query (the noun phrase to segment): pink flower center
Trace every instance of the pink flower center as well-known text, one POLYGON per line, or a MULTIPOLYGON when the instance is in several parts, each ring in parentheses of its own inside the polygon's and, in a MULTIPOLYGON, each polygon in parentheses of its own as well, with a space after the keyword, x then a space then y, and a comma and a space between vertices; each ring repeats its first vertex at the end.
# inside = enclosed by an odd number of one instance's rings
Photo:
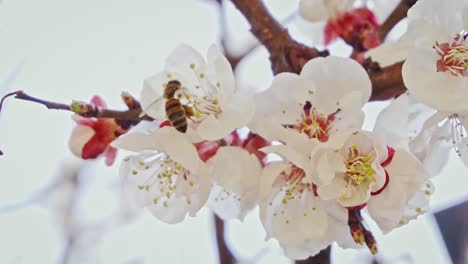
POLYGON ((458 34, 454 37, 452 42, 442 43, 435 42, 434 48, 440 57, 436 62, 437 70, 439 72, 449 72, 455 76, 468 76, 468 47, 466 43, 465 44, 466 33, 461 33, 463 34, 458 34))
POLYGON ((307 101, 303 108, 301 115, 301 117, 296 124, 292 125, 285 125, 285 127, 293 129, 305 134, 310 138, 315 138, 322 142, 328 141, 329 135, 329 131, 332 126, 337 114, 340 112, 340 109, 328 115, 323 114, 318 112, 316 108, 312 106, 310 102, 307 101))

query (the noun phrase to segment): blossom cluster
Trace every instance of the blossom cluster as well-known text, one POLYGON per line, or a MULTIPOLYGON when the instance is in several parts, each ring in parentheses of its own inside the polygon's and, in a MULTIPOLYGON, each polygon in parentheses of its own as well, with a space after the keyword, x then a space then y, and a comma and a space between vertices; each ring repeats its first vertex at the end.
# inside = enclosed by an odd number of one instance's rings
MULTIPOLYGON (((441 170, 453 145, 465 164, 468 164, 467 116, 468 112, 468 45, 465 41, 468 22, 468 0, 457 1, 420 0, 408 11, 408 30, 394 48, 404 54, 403 78, 409 92, 395 99, 380 115, 372 131, 363 129, 364 115, 362 108, 369 100, 372 88, 371 82, 364 68, 354 60, 332 56, 312 59, 304 65, 300 74, 280 73, 274 77, 269 88, 256 95, 238 86, 229 63, 215 45, 209 48, 206 58, 187 45, 179 45, 167 58, 164 70, 146 79, 140 97, 142 114, 154 119, 153 126, 133 131, 115 124, 115 120, 95 120, 92 124, 79 119, 77 131, 86 130, 89 135, 73 150, 84 158, 92 151, 92 159, 105 151, 110 152, 109 164, 115 156, 115 147, 136 153, 123 159, 120 168, 120 175, 125 197, 138 206, 147 208, 157 219, 167 223, 178 223, 207 206, 223 219, 241 219, 257 205, 260 209, 260 218, 268 238, 276 239, 289 257, 299 260, 314 255, 334 242, 345 248, 368 247, 372 253, 377 253, 377 244, 361 215, 365 212, 385 234, 405 224, 428 210, 430 197, 434 190, 430 178, 441 170), (89 151, 90 145, 101 146, 99 150, 89 151), (110 133, 100 133, 98 126, 110 133)), ((375 15, 366 7, 355 7, 354 1, 303 1, 300 5, 300 15, 311 21, 330 19, 325 28, 327 44, 338 36, 355 41, 352 46, 362 53, 381 44, 374 30, 378 24, 375 15), (323 12, 306 8, 324 2, 323 12)))

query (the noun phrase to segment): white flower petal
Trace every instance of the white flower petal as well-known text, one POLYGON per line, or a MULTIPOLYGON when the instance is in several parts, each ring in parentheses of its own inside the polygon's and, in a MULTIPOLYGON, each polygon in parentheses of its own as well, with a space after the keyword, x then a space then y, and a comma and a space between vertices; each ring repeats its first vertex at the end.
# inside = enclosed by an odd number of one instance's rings
POLYGON ((150 134, 139 132, 132 133, 128 133, 119 137, 111 143, 112 147, 123 149, 134 152, 142 152, 142 151, 154 149, 158 147, 157 142, 154 142, 153 138, 150 134))
POLYGON ((175 48, 171 53, 166 60, 165 68, 169 69, 175 66, 180 67, 178 66, 184 65, 187 69, 191 69, 193 64, 194 71, 206 72, 206 64, 205 60, 201 54, 197 51, 191 47, 185 44, 181 44, 175 48))
POLYGON ((242 220, 247 213, 257 204, 258 200, 259 182, 262 169, 260 162, 255 155, 251 154, 239 147, 221 147, 217 152, 215 156, 210 159, 207 163, 210 168, 210 173, 217 188, 211 191, 208 206, 214 210, 224 220, 236 218, 242 220))
POLYGON ((327 228, 327 217, 320 200, 311 192, 305 192, 302 196, 283 204, 283 195, 274 195, 268 203, 264 202, 260 204, 262 223, 269 234, 283 244, 290 244, 295 245, 300 244, 309 239, 318 239, 323 235, 327 228))
POLYGON ((318 22, 323 21, 328 19, 330 15, 328 9, 323 0, 301 0, 299 3, 299 10, 298 10, 301 17, 310 22, 318 22))
POLYGON ((196 148, 185 134, 179 132, 172 127, 164 127, 155 131, 152 135, 154 141, 157 142, 163 152, 167 153, 172 159, 179 163, 185 168, 191 172, 197 174, 204 175, 208 175, 206 166, 203 162, 199 157, 196 148))
POLYGON ((459 155, 461 159, 464 164, 464 165, 468 167, 468 139, 466 136, 460 143, 458 146, 459 151, 459 155))
POLYGON ((218 117, 211 115, 205 118, 197 127, 197 131, 200 137, 206 140, 217 140, 223 138, 233 131, 246 125, 253 117, 255 110, 255 105, 252 97, 251 96, 240 91, 236 94, 233 94, 225 100, 226 104, 223 108, 223 112, 220 113, 218 117))
POLYGON ((268 146, 260 149, 260 151, 264 152, 265 153, 274 153, 281 156, 295 165, 305 171, 310 171, 311 169, 309 168, 310 164, 309 160, 306 156, 294 149, 286 145, 278 145, 274 146, 268 146))
POLYGON ((464 29, 463 26, 464 26, 461 11, 463 11, 464 6, 466 5, 464 1, 450 1, 428 0, 418 1, 408 12, 408 17, 409 27, 411 27, 411 22, 421 20, 430 25, 438 25, 442 31, 447 32, 451 35, 459 32, 464 29))
MULTIPOLYGON (((385 67, 404 60, 407 56, 407 49, 402 45, 397 44, 393 43, 383 43, 375 48, 370 50, 366 52, 366 57, 371 57, 374 62, 378 62, 381 67, 385 67)), ((383 2, 382 0, 378 2, 383 2)))
POLYGON ((204 175, 190 174, 186 180, 178 179, 177 188, 177 193, 167 200, 167 203, 161 202, 157 204, 152 204, 146 208, 156 217, 162 221, 168 223, 177 223, 183 220, 187 213, 191 216, 195 216, 198 211, 204 206, 208 198, 210 190, 210 181, 208 175, 204 175))
POLYGON ((328 105, 328 109, 319 108, 325 112, 333 112, 335 109, 335 104, 345 94, 349 92, 357 91, 361 93, 361 105, 364 105, 369 100, 371 92, 371 83, 367 73, 361 65, 355 61, 350 59, 333 56, 329 56, 325 58, 315 58, 306 63, 303 67, 300 76, 313 81, 316 85, 317 95, 323 105, 328 105))
POLYGON ((208 50, 207 58, 208 66, 208 77, 213 85, 219 88, 225 93, 233 93, 235 89, 235 83, 234 76, 231 65, 216 45, 212 45, 208 50))
POLYGON ((389 178, 388 184, 380 194, 374 196, 369 200, 368 205, 369 213, 385 234, 397 227, 403 215, 409 199, 413 197, 423 184, 427 175, 426 171, 420 162, 410 153, 404 150, 396 150, 392 161, 386 168, 389 178))
POLYGON ((466 103, 466 96, 468 93, 468 80, 466 77, 454 76, 448 72, 437 72, 436 63, 438 56, 434 50, 429 49, 419 49, 410 51, 407 59, 403 65, 402 72, 404 82, 409 91, 420 101, 442 111, 453 112, 464 112, 468 111, 468 106, 466 103))
POLYGON ((76 156, 81 158, 82 156, 82 151, 85 144, 93 137, 95 133, 93 129, 90 127, 82 125, 77 125, 73 130, 68 143, 69 148, 72 153, 76 156))

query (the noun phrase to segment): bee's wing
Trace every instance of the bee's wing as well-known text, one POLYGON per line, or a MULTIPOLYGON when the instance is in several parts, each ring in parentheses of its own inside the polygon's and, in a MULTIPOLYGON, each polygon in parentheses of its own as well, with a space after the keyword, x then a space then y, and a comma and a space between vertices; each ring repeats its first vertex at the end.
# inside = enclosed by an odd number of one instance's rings
POLYGON ((147 108, 142 109, 142 114, 141 112, 140 117, 144 115, 148 115, 152 117, 158 117, 161 116, 162 118, 165 112, 164 110, 165 105, 165 101, 163 96, 161 96, 153 102, 146 107, 147 108))

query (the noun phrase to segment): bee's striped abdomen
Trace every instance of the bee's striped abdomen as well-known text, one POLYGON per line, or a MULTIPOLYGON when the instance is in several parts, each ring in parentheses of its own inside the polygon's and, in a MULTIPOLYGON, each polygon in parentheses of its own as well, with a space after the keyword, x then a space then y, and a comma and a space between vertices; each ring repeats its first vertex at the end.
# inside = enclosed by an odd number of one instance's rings
POLYGON ((179 99, 172 98, 172 99, 167 100, 165 106, 166 114, 168 119, 175 128, 179 131, 183 133, 185 133, 187 129, 187 119, 186 114, 179 99))

